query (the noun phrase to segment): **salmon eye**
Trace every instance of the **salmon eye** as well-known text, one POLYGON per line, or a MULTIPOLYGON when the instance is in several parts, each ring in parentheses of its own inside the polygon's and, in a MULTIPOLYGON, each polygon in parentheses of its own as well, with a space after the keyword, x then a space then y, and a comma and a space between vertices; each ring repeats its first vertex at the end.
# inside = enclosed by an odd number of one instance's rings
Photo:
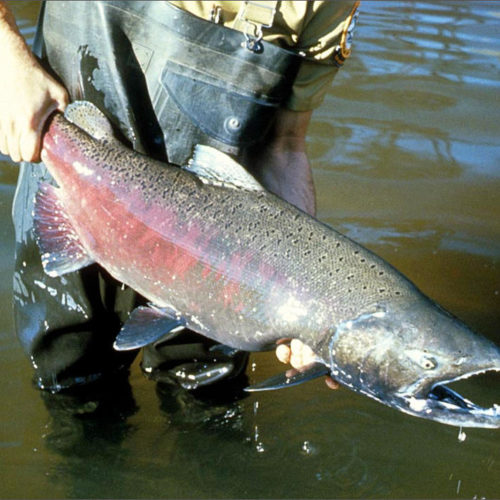
POLYGON ((436 359, 434 357, 430 356, 424 351, 417 349, 406 349, 405 353, 412 361, 425 370, 432 370, 436 368, 438 364, 436 359))
POLYGON ((436 368, 437 364, 436 359, 424 356, 423 356, 420 363, 422 367, 426 370, 431 370, 435 368, 436 368))

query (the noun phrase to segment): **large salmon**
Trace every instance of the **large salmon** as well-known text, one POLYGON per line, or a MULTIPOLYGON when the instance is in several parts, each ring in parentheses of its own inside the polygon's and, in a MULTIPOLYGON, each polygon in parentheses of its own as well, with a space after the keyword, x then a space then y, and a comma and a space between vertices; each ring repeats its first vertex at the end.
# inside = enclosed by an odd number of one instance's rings
POLYGON ((252 390, 275 388, 297 383, 327 372, 344 385, 404 412, 452 425, 500 428, 500 407, 480 408, 442 384, 492 370, 500 371, 500 350, 491 342, 473 332, 426 297, 397 270, 365 248, 263 189, 242 167, 227 156, 208 147, 198 146, 190 164, 184 168, 154 161, 127 148, 113 138, 112 129, 103 114, 89 103, 74 103, 65 114, 54 114, 44 137, 42 159, 59 186, 41 185, 37 198, 35 222, 45 271, 55 277, 97 261, 115 278, 133 288, 152 303, 134 311, 115 342, 115 349, 135 349, 184 326, 230 347, 253 351, 273 348, 279 338, 299 338, 317 354, 317 363, 290 378, 281 377, 256 386, 252 390))

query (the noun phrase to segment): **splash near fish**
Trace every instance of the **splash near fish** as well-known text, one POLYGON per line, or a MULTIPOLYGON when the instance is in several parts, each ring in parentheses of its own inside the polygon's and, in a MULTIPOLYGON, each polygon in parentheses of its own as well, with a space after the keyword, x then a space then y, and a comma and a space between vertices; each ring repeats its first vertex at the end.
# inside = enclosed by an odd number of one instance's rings
POLYGON ((351 389, 406 413, 454 426, 500 428, 500 406, 482 408, 448 388, 445 384, 489 371, 500 371, 500 350, 492 342, 476 334, 421 293, 409 280, 377 255, 265 190, 244 168, 223 153, 206 146, 197 146, 192 161, 183 168, 156 161, 130 150, 115 139, 110 123, 96 107, 86 101, 70 104, 65 114, 53 114, 44 138, 42 159, 59 186, 42 184, 36 199, 35 228, 46 273, 58 277, 97 261, 114 277, 142 294, 152 306, 135 309, 114 343, 117 350, 134 349, 174 335, 187 327, 222 344, 219 348, 256 351, 274 348, 278 338, 298 338, 318 355, 315 363, 291 376, 280 375, 247 389, 251 391, 288 387, 328 373, 351 389))

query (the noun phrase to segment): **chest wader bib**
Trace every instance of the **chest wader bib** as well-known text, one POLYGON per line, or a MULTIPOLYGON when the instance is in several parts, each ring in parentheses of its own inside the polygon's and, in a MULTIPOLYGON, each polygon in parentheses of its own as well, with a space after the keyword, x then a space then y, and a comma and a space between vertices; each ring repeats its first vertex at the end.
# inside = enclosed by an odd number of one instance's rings
MULTIPOLYGON (((301 60, 299 56, 266 42, 248 43, 243 33, 200 19, 165 2, 75 2, 46 2, 40 18, 37 42, 44 61, 60 78, 68 90, 71 100, 84 99, 92 102, 104 111, 124 140, 141 153, 180 165, 186 163, 196 143, 208 144, 235 155, 264 137, 280 105, 287 99, 301 60)), ((13 208, 16 237, 16 268, 14 278, 14 302, 16 330, 23 346, 32 361, 39 387, 54 391, 95 380, 129 366, 132 360, 130 353, 117 353, 111 346, 121 325, 139 300, 135 292, 115 281, 97 264, 55 279, 46 275, 41 266, 40 254, 33 235, 33 201, 40 182, 51 178, 43 165, 26 163, 22 166, 13 208)), ((153 372, 166 361, 175 365, 182 361, 211 359, 215 356, 207 351, 205 340, 197 336, 197 341, 183 340, 167 349, 151 348, 142 364, 146 372, 153 372)), ((234 371, 240 371, 244 364, 241 359, 234 371)))

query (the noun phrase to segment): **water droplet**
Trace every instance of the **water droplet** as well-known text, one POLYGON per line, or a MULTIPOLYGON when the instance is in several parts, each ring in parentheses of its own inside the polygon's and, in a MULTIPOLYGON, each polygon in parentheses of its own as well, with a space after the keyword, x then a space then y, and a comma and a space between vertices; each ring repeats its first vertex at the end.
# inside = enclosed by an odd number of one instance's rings
POLYGON ((460 442, 464 442, 467 436, 465 432, 462 429, 462 427, 460 427, 458 437, 458 441, 460 442))
POLYGON ((301 447, 301 453, 305 455, 312 455, 316 453, 317 451, 315 446, 311 444, 311 442, 307 440, 305 441, 304 441, 301 447))
POLYGON ((260 443, 257 443, 256 447, 256 451, 260 453, 261 453, 265 452, 265 448, 262 442, 258 442, 260 443))

